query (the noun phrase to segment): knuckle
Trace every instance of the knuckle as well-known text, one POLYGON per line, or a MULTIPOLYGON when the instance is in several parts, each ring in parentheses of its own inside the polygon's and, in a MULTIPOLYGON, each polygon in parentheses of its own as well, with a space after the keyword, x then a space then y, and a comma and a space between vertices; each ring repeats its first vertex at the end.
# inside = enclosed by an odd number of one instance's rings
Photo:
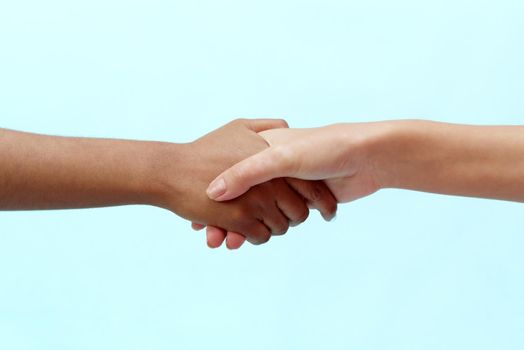
POLYGON ((259 245, 258 240, 253 237, 249 235, 245 237, 247 238, 246 239, 250 244, 255 245, 259 245))
POLYGON ((327 209, 330 214, 335 214, 337 210, 338 205, 336 201, 332 200, 331 200, 328 202, 327 209))
POLYGON ((283 235, 288 232, 289 227, 289 223, 286 221, 284 222, 278 223, 278 225, 274 228, 273 229, 273 234, 278 235, 283 235))
POLYGON ((261 237, 256 236, 258 237, 253 237, 250 239, 250 243, 257 246, 260 245, 261 245, 267 242, 268 241, 264 241, 261 237))
POLYGON ((266 226, 259 222, 260 223, 252 224, 250 228, 250 232, 252 232, 251 237, 251 243, 255 245, 260 245, 268 242, 271 237, 271 234, 266 226))
POLYGON ((306 206, 303 211, 299 214, 296 220, 293 220, 298 223, 302 223, 306 221, 306 220, 309 216, 309 210, 306 206))
POLYGON ((257 245, 265 244, 266 243, 270 240, 271 236, 269 233, 265 233, 259 237, 257 245))
POLYGON ((245 236, 248 242, 254 245, 260 245, 265 243, 270 240, 271 235, 267 228, 260 222, 255 220, 256 221, 250 220, 246 220, 240 224, 241 231, 245 236))

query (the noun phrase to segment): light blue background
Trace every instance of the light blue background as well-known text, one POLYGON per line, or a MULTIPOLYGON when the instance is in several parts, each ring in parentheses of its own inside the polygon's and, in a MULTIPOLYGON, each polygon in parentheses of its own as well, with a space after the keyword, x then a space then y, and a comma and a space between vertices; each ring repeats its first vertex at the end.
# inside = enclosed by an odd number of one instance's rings
MULTIPOLYGON (((522 233, 522 204, 389 190, 342 207, 335 223, 324 224, 317 214, 300 227, 262 247, 247 246, 237 252, 206 249, 203 235, 189 230, 188 223, 166 211, 142 206, 92 210, 0 214, 0 349, 10 349, 420 349, 522 349, 524 345, 524 237, 522 233)), ((524 122, 524 3, 520 1, 413 1, 160 1, 156 0, 4 1, 0 3, 0 127, 52 134, 185 141, 191 140, 237 117, 285 117, 293 126, 316 126, 336 122, 404 118, 425 118, 452 122, 518 124, 524 122)))

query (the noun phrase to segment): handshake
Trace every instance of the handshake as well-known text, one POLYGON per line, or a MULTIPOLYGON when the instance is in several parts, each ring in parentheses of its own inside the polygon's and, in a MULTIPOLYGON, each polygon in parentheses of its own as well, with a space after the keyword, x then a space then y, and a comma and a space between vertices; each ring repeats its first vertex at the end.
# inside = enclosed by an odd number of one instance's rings
MULTIPOLYGON (((291 149, 279 147, 280 143, 289 143, 302 137, 290 128, 284 120, 266 120, 236 120, 188 145, 187 155, 191 159, 183 160, 184 164, 192 164, 186 171, 192 175, 186 177, 190 184, 172 183, 174 193, 181 193, 173 198, 169 207, 176 213, 192 221, 194 229, 199 230, 206 227, 208 245, 214 248, 219 247, 225 240, 228 249, 237 249, 247 240, 253 244, 261 244, 267 242, 272 235, 284 235, 291 226, 295 226, 305 221, 308 217, 310 208, 318 209, 326 221, 333 219, 337 209, 337 195, 341 198, 341 193, 337 193, 329 187, 329 183, 315 179, 315 174, 297 173, 300 160, 293 155, 291 149), (307 180, 299 179, 298 175, 313 176, 307 180)), ((317 157, 309 148, 304 150, 307 154, 299 156, 317 157)), ((313 140, 306 138, 304 146, 313 140)))
POLYGON ((317 209, 327 222, 335 217, 338 202, 346 202, 375 192, 380 186, 372 171, 372 165, 365 153, 367 139, 364 134, 366 128, 371 131, 371 125, 354 125, 348 131, 343 124, 314 129, 289 129, 286 121, 266 119, 262 120, 236 120, 188 145, 187 157, 181 161, 190 166, 184 171, 186 180, 166 181, 174 188, 172 193, 177 193, 167 207, 179 215, 193 221, 192 227, 197 231, 206 228, 208 247, 217 248, 225 241, 228 249, 237 249, 247 240, 254 245, 267 242, 272 235, 284 235, 291 226, 295 226, 305 221, 309 214, 309 209, 317 209))
POLYGON ((317 209, 328 222, 335 216, 338 204, 358 199, 384 188, 396 188, 446 194, 518 201, 524 201, 524 126, 483 126, 461 125, 418 120, 405 120, 339 124, 307 129, 290 129, 285 121, 272 119, 240 120, 233 121, 193 142, 185 144, 125 140, 59 137, 33 134, 0 129, 0 210, 25 210, 97 207, 132 204, 146 204, 165 208, 192 222, 192 227, 197 230, 206 228, 208 245, 217 248, 225 241, 228 248, 237 249, 247 240, 255 245, 265 243, 274 235, 281 235, 307 219, 310 209, 317 209))

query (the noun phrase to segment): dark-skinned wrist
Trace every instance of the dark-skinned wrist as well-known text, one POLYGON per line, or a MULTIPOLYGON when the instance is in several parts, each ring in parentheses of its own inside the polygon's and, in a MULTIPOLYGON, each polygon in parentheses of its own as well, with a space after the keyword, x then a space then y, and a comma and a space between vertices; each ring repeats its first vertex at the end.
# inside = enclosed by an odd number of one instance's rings
POLYGON ((182 197, 184 190, 184 178, 191 177, 191 143, 182 144, 177 143, 155 142, 150 144, 148 150, 150 162, 146 178, 144 182, 145 196, 147 204, 170 210, 178 214, 178 209, 181 205, 177 199, 182 197))

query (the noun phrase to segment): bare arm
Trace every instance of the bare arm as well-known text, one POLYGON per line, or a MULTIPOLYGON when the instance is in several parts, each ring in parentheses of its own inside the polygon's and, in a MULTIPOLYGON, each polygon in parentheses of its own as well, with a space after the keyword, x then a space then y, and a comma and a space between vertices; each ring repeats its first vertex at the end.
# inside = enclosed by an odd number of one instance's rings
POLYGON ((151 204, 162 190, 155 180, 155 168, 158 163, 158 150, 164 145, 160 143, 104 139, 57 137, 26 133, 0 129, 0 209, 7 210, 78 208, 131 204, 151 204))
POLYGON ((524 126, 479 126, 442 123, 418 120, 401 120, 370 123, 338 124, 319 128, 277 130, 260 133, 273 146, 239 163, 223 173, 213 182, 208 191, 210 197, 219 200, 234 198, 255 184, 275 177, 286 176, 308 179, 324 179, 340 202, 354 200, 372 193, 382 188, 398 188, 446 194, 518 201, 524 201, 524 126), (216 192, 217 184, 225 184, 220 191, 216 192))
POLYGON ((136 204, 146 204, 165 208, 196 224, 220 227, 236 236, 237 247, 243 242, 245 236, 252 243, 259 244, 268 241, 271 235, 285 233, 290 225, 303 222, 308 216, 308 197, 315 197, 317 206, 326 217, 333 216, 336 210, 337 202, 323 182, 278 179, 257 186, 240 198, 224 203, 216 203, 206 196, 205 189, 214 176, 235 163, 266 148, 268 144, 256 133, 268 129, 288 126, 283 120, 235 120, 191 143, 183 144, 143 141, 47 136, 0 129, 0 210, 22 210, 80 208, 136 204))
POLYGON ((524 126, 480 126, 462 125, 421 121, 398 122, 392 131, 391 139, 376 160, 377 164, 382 164, 383 171, 378 171, 377 175, 383 187, 400 188, 447 194, 499 199, 524 202, 524 126))

